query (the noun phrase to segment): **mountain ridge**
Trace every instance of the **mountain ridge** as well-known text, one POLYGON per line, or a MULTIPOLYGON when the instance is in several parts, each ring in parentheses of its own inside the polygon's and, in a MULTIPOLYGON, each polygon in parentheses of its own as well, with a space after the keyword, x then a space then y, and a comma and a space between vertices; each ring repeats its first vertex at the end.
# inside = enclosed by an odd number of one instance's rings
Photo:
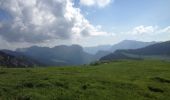
POLYGON ((40 62, 42 62, 46 64, 48 66, 65 65, 74 65, 85 64, 90 63, 91 59, 93 59, 93 56, 85 52, 84 52, 82 47, 78 45, 74 45, 68 46, 62 45, 60 46, 56 46, 52 48, 44 47, 46 48, 42 47, 24 48, 24 52, 22 49, 18 49, 15 51, 21 52, 27 56, 29 56, 33 58, 34 58, 40 62))
MULTIPOLYGON (((131 49, 138 48, 148 45, 154 44, 156 42, 145 42, 130 40, 124 40, 112 46, 113 47, 115 47, 115 50, 111 51, 107 50, 110 48, 105 48, 105 50, 97 48, 96 47, 96 51, 98 49, 98 51, 94 54, 89 53, 85 51, 85 47, 83 47, 79 45, 74 44, 69 46, 67 45, 61 45, 53 47, 44 47, 34 46, 26 48, 19 48, 14 51, 8 50, 0 50, 2 51, 9 55, 17 57, 21 57, 23 56, 28 59, 31 60, 39 65, 39 63, 43 66, 58 66, 73 65, 77 65, 88 64, 99 60, 103 57, 117 50, 118 51, 121 49, 129 48, 131 49), (136 45, 138 46, 134 46, 134 44, 136 45), (141 44, 143 45, 140 45, 141 44)), ((101 47, 102 47, 106 47, 102 45, 101 47)), ((105 46, 108 47, 109 47, 109 45, 105 46)), ((118 56, 117 53, 116 56, 118 56)), ((122 57, 124 56, 123 54, 122 57)))
POLYGON ((4 50, 0 50, 0 66, 10 68, 18 68, 16 67, 24 68, 31 67, 40 66, 41 64, 34 60, 28 57, 23 55, 20 53, 14 52, 16 51, 4 50))
POLYGON ((115 52, 105 56, 100 59, 101 60, 108 60, 123 59, 136 59, 151 58, 156 58, 160 59, 158 58, 162 59, 160 58, 164 59, 162 58, 170 59, 170 41, 166 41, 166 42, 157 43, 149 46, 147 46, 143 48, 135 49, 119 50, 115 51, 115 52))

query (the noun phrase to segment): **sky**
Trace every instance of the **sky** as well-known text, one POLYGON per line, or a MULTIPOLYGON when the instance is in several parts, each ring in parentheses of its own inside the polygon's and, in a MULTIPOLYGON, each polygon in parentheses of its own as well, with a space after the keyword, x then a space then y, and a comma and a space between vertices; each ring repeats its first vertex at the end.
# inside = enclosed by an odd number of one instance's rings
POLYGON ((11 49, 28 47, 33 45, 53 47, 54 46, 64 44, 66 45, 77 44, 84 46, 92 46, 108 44, 114 44, 123 40, 153 41, 165 41, 170 40, 170 4, 170 0, 0 0, 0 49, 11 49))

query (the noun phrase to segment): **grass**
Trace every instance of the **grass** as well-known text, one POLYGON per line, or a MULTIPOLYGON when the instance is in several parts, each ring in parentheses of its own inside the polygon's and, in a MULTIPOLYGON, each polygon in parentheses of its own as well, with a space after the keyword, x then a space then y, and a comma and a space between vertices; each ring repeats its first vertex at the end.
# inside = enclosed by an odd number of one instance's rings
POLYGON ((116 61, 89 65, 85 65, 80 67, 58 67, 42 68, 10 69, 0 69, 0 100, 170 100, 170 62, 162 61, 147 60, 133 61, 121 60, 123 61, 116 61))

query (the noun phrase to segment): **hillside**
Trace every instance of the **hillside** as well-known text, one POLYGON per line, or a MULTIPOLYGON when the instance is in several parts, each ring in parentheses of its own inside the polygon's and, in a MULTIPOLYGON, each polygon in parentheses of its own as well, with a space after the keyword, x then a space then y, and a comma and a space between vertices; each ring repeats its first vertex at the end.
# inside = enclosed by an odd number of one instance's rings
POLYGON ((166 42, 157 43, 143 48, 136 49, 122 50, 118 50, 113 53, 112 53, 101 58, 100 60, 107 60, 122 59, 143 59, 147 58, 160 59, 170 59, 170 41, 166 41, 166 42))
POLYGON ((0 53, 0 66, 11 68, 20 67, 24 67, 22 68, 29 67, 40 66, 41 64, 32 59, 29 58, 19 53, 13 51, 5 50, 1 50, 0 53))
POLYGON ((101 63, 89 65, 78 67, 62 67, 48 68, 14 69, 0 69, 0 99, 3 100, 170 100, 170 62, 161 61, 143 60, 145 61, 118 61, 101 63))
POLYGON ((151 45, 144 48, 137 49, 133 50, 121 50, 123 51, 120 50, 119 52, 123 52, 132 54, 143 55, 165 55, 170 56, 170 41, 166 41, 168 42, 164 42, 151 45))

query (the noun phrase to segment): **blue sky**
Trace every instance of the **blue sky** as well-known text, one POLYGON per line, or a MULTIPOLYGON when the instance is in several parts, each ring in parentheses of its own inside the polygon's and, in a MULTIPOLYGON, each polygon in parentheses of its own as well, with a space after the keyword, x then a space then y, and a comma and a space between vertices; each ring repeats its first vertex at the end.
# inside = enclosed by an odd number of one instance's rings
POLYGON ((83 46, 91 46, 107 44, 114 44, 120 41, 127 39, 131 40, 148 41, 165 41, 170 40, 170 5, 170 0, 30 0, 26 1, 18 0, 7 0, 3 1, 0 1, 0 48, 14 48, 28 46, 36 45, 43 46, 53 46, 63 44, 69 45, 74 44, 79 44, 83 46))
POLYGON ((165 41, 170 39, 170 36, 167 34, 170 34, 168 31, 165 33, 160 33, 158 32, 168 27, 170 22, 170 12, 169 14, 170 8, 170 0, 112 0, 109 4, 104 7, 100 7, 96 5, 87 6, 79 3, 79 1, 75 0, 75 6, 81 9, 82 12, 85 17, 94 25, 101 25, 103 30, 107 32, 113 33, 116 35, 112 37, 108 36, 104 37, 92 38, 91 43, 98 45, 102 44, 102 42, 97 42, 100 40, 104 40, 103 44, 109 43, 110 44, 126 39, 133 39, 143 41, 165 41), (149 33, 144 36, 139 35, 127 34, 126 33, 132 32, 135 28, 139 27, 142 26, 145 28, 149 27, 153 27, 154 29, 152 35, 149 33))
POLYGON ((118 31, 121 30, 126 30, 139 25, 157 25, 161 27, 165 27, 169 25, 170 21, 170 12, 169 14, 170 8, 170 0, 115 0, 105 7, 104 8, 100 8, 95 6, 90 7, 86 6, 80 6, 82 5, 77 6, 80 7, 84 15, 86 15, 86 17, 92 24, 97 25, 99 24, 103 26, 104 29, 108 30, 112 30, 112 27, 115 27, 118 31), (85 14, 88 13, 88 15, 85 14))

